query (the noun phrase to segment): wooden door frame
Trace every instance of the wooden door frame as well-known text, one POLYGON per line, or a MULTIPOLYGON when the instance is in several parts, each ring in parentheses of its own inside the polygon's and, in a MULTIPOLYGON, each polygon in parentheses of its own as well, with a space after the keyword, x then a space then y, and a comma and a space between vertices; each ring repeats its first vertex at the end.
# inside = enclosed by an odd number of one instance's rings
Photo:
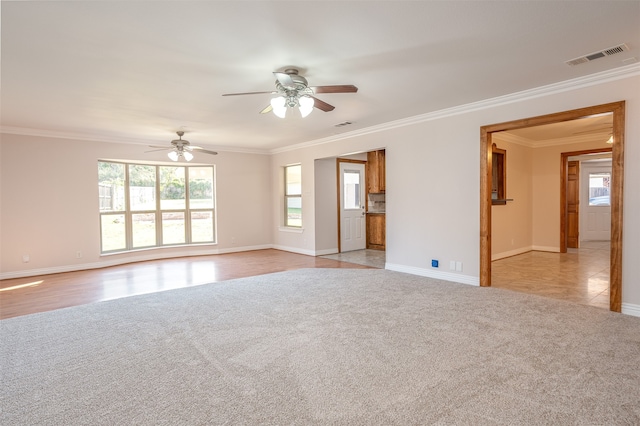
POLYGON ((592 149, 579 151, 565 152, 561 152, 560 197, 560 253, 567 253, 567 199, 566 197, 568 181, 568 169, 569 157, 581 155, 612 152, 613 147, 608 148, 592 149))
POLYGON ((369 209, 367 205, 368 202, 366 194, 366 167, 367 161, 361 160, 357 160, 341 158, 336 158, 336 173, 337 181, 336 185, 337 191, 337 221, 338 243, 338 253, 342 253, 341 244, 341 210, 340 205, 341 183, 340 163, 348 163, 365 164, 365 176, 362 177, 365 179, 364 186, 365 184, 365 210, 369 209))
POLYGON ((610 289, 610 311, 621 312, 622 288, 622 252, 624 153, 625 101, 599 105, 551 114, 484 126, 480 128, 480 277, 480 286, 487 287, 491 285, 491 225, 492 133, 554 123, 569 121, 597 114, 608 113, 613 113, 613 133, 614 143, 612 148, 611 219, 610 289))

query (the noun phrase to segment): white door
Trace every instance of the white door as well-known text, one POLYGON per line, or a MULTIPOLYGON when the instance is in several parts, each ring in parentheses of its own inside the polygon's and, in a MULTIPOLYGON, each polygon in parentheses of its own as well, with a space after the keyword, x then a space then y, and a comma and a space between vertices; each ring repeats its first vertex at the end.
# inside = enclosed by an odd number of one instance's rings
POLYGON ((366 249, 366 244, 365 199, 365 164, 356 163, 340 162, 340 224, 341 252, 366 249))
POLYGON ((610 194, 611 172, 611 161, 606 162, 583 162, 582 173, 582 191, 581 196, 580 241, 610 241, 611 231, 611 213, 610 194))

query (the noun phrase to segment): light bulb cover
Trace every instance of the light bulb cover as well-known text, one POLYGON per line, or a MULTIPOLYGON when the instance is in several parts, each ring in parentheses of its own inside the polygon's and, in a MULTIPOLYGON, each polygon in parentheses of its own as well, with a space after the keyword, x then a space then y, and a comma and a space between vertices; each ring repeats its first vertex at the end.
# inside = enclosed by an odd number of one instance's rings
POLYGON ((307 116, 312 112, 314 103, 314 99, 308 96, 304 96, 299 98, 299 106, 300 112, 303 118, 307 116))
POLYGON ((176 151, 172 151, 167 154, 170 159, 174 161, 178 161, 179 157, 178 153, 176 151))
POLYGON ((184 151, 183 153, 183 157, 184 157, 186 161, 191 161, 193 158, 193 154, 187 151, 184 151))
POLYGON ((279 97, 273 98, 271 99, 270 103, 272 107, 273 111, 275 115, 281 118, 285 118, 287 108, 286 107, 285 103, 286 101, 284 97, 280 96, 279 97))

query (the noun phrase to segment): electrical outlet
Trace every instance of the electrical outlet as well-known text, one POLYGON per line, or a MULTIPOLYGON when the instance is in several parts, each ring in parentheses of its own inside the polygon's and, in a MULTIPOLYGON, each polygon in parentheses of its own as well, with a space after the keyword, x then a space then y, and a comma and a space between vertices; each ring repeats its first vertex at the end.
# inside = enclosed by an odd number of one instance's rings
POLYGON ((23 263, 29 263, 30 260, 30 256, 27 254, 26 254, 22 256, 22 259, 23 263))
POLYGON ((452 270, 456 270, 456 262, 452 260, 450 262, 449 269, 452 270))
POLYGON ((455 271, 462 272, 463 268, 463 265, 461 261, 457 261, 455 264, 455 268, 457 270, 455 271))
POLYGON ((439 261, 435 259, 432 259, 431 262, 431 266, 434 268, 438 268, 439 265, 439 261))
POLYGON ((81 251, 77 251, 76 254, 76 258, 78 259, 82 258, 82 253, 81 251))

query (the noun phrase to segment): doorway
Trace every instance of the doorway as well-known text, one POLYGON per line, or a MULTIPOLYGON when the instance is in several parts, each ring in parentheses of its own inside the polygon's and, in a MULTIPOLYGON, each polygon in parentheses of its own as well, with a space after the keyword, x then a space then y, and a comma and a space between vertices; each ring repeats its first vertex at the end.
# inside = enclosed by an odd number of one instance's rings
POLYGON ((365 186, 365 161, 338 159, 338 171, 339 177, 338 181, 339 191, 338 220, 339 228, 339 252, 345 252, 359 250, 364 250, 366 246, 365 186))
MULTIPOLYGON (((492 134, 498 132, 569 121, 600 114, 611 113, 613 122, 612 136, 614 141, 612 149, 611 194, 611 237, 609 310, 621 312, 621 286, 622 236, 623 166, 625 105, 624 101, 590 107, 481 127, 481 152, 480 167, 481 173, 480 180, 481 184, 480 239, 480 286, 491 286, 491 219, 492 159, 492 134)), ((561 225, 561 236, 560 246, 566 251, 566 238, 561 237, 566 230, 561 225)), ((561 198, 564 199, 565 186, 561 186, 561 198)), ((561 215, 566 207, 561 202, 561 215)))

